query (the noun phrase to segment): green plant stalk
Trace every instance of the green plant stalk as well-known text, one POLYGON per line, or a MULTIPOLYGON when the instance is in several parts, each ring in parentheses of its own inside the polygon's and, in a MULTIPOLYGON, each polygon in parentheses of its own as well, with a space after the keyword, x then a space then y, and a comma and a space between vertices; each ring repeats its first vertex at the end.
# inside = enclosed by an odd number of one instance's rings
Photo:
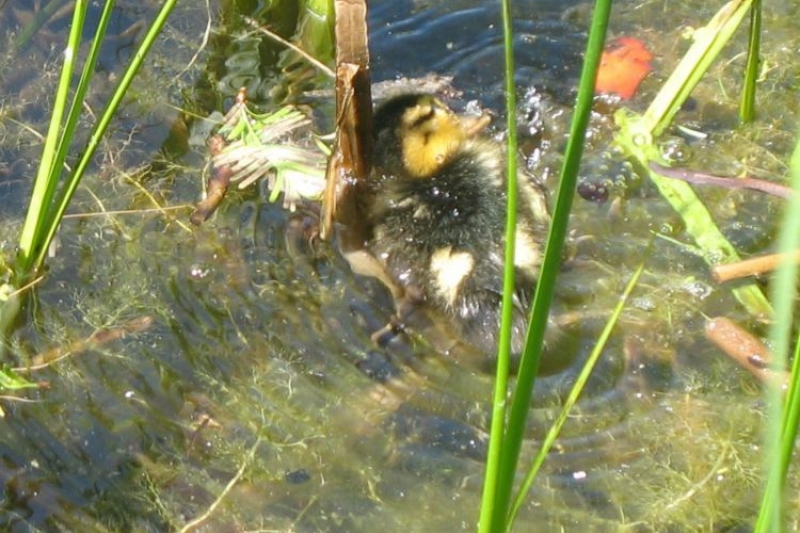
POLYGON ((570 412, 576 403, 591 375, 607 343, 610 336, 620 317, 631 294, 644 270, 645 261, 652 247, 652 240, 645 256, 629 281, 612 314, 609 318, 590 355, 584 365, 568 395, 559 414, 548 431, 530 467, 513 503, 509 518, 509 525, 513 524, 523 504, 536 476, 560 432, 570 412))
MULTIPOLYGON (((59 136, 59 141, 48 177, 47 186, 42 204, 44 206, 51 206, 59 184, 59 180, 75 130, 83 108, 83 101, 96 65, 115 2, 114 0, 108 0, 101 15, 89 52, 87 59, 82 70, 80 79, 72 99, 63 130, 59 136)), ((55 212, 49 208, 45 208, 38 218, 42 220, 32 238, 32 243, 40 242, 46 232, 46 229, 53 225, 58 225, 59 219, 55 218, 55 212)), ((23 263, 23 277, 32 274, 23 263)))
POLYGON ((784 416, 782 421, 781 452, 781 465, 780 478, 784 484, 790 466, 799 425, 800 425, 800 333, 795 341, 795 350, 793 356, 793 362, 791 371, 789 388, 785 402, 784 416))
MULTIPOLYGON (((788 394, 784 403, 782 388, 776 384, 765 389, 769 408, 769 423, 766 430, 765 457, 768 477, 754 533, 783 532, 782 506, 785 481, 795 444, 800 406, 800 364, 796 347, 788 394)), ((777 369, 784 369, 786 365, 792 326, 792 313, 796 296, 797 263, 785 260, 779 267, 771 285, 771 294, 775 309, 775 316, 770 329, 773 359, 772 366, 777 369)), ((800 196, 796 194, 791 197, 782 225, 778 241, 780 252, 790 252, 800 247, 800 234, 797 230, 800 226, 800 196)), ((791 161, 791 176, 792 186, 795 191, 800 191, 800 134, 791 161)))
MULTIPOLYGON (((735 248, 721 232, 708 211, 689 185, 683 182, 660 176, 650 171, 650 177, 663 197, 668 201, 675 211, 681 215, 686 231, 696 243, 701 255, 708 265, 739 261, 740 257, 735 248)), ((749 313, 760 320, 766 319, 772 315, 772 308, 768 300, 757 284, 751 282, 735 286, 731 291, 736 298, 749 313)), ((653 148, 636 157, 643 161, 656 161, 666 164, 659 156, 657 149, 653 148)))
POLYGON ((77 0, 66 48, 64 54, 64 63, 54 101, 52 116, 43 148, 42 156, 35 181, 27 214, 21 233, 19 248, 18 274, 20 274, 23 282, 31 273, 32 258, 35 254, 36 237, 42 230, 48 208, 48 197, 52 199, 52 192, 57 184, 60 169, 54 169, 56 151, 61 133, 61 125, 66 107, 70 84, 74 70, 75 60, 79 49, 82 30, 88 4, 87 0, 77 0))
POLYGON ((756 84, 759 76, 760 60, 760 45, 762 10, 761 0, 753 0, 751 12, 749 34, 748 51, 743 92, 739 110, 739 117, 741 122, 745 123, 753 121, 755 117, 755 106, 756 84))
POLYGON ((56 200, 55 209, 52 219, 54 223, 49 226, 41 243, 37 243, 37 247, 32 264, 34 270, 38 270, 42 265, 46 256, 46 252, 70 201, 99 144, 101 138, 110 123, 113 116, 126 94, 128 89, 146 56, 162 29, 177 0, 167 0, 163 5, 144 38, 142 43, 135 53, 130 65, 122 77, 103 113, 93 129, 86 147, 74 170, 70 174, 65 186, 56 200))
POLYGON ((511 24, 510 0, 501 0, 504 42, 506 110, 507 118, 507 208, 502 306, 501 307, 501 321, 493 397, 490 435, 484 479, 478 531, 482 533, 497 531, 498 523, 503 521, 506 511, 505 507, 495 507, 498 490, 498 483, 504 445, 503 440, 510 369, 511 327, 513 313, 515 240, 517 212, 517 157, 516 90, 514 80, 513 35, 511 24))
MULTIPOLYGON (((800 335, 795 341, 794 357, 789 386, 784 408, 782 420, 780 424, 774 422, 768 427, 769 432, 765 449, 769 450, 766 467, 767 477, 767 482, 762 495, 762 501, 754 533, 779 533, 783 531, 783 523, 781 506, 787 473, 792 459, 800 416, 800 335), (770 439, 781 439, 773 444, 770 439), (770 453, 779 449, 779 454, 770 453)), ((776 409, 772 416, 779 416, 776 409)), ((771 400, 780 402, 780 397, 771 400)))
POLYGON ((598 0, 595 5, 592 23, 570 131, 570 140, 566 149, 551 225, 547 239, 539 281, 533 299, 531 318, 526 336, 525 348, 521 360, 507 424, 501 445, 499 470, 492 528, 492 533, 499 533, 507 530, 509 504, 533 389, 548 321, 549 310, 560 265, 564 241, 566 237, 569 215, 574 196, 586 130, 589 121, 593 100, 596 75, 602 53, 611 7, 611 0, 598 0))
MULTIPOLYGON (((717 13, 708 26, 697 31, 698 37, 643 116, 621 109, 614 115, 619 128, 614 142, 638 160, 642 168, 647 169, 651 160, 667 165, 661 156, 654 140, 668 125, 687 97, 741 22, 752 0, 744 0, 728 3, 717 13)), ((682 217, 687 231, 693 238, 708 264, 739 261, 738 253, 717 227, 711 215, 687 183, 663 177, 650 170, 649 175, 661 194, 682 217)), ((761 290, 753 283, 738 286, 732 289, 734 295, 750 313, 761 320, 771 316, 771 306, 761 290)))
MULTIPOLYGON (((66 158, 70 143, 74 137, 74 133, 83 108, 83 102, 96 66, 102 44, 104 40, 115 2, 115 0, 106 0, 92 43, 70 106, 63 132, 60 138, 52 171, 59 175, 66 158)), ((52 196, 45 201, 47 206, 52 200, 52 196)))

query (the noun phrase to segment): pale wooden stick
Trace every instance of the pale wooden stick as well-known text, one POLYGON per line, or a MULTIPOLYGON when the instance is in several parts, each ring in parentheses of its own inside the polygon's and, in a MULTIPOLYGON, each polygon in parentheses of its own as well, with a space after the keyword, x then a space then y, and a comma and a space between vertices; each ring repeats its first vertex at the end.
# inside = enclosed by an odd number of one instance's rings
POLYGON ((707 321, 705 328, 705 336, 738 364, 747 370, 763 383, 777 384, 785 388, 789 377, 787 372, 770 368, 772 358, 768 348, 759 340, 728 318, 722 317, 717 317, 707 321))
POLYGON ((776 269, 784 260, 800 262, 800 250, 784 254, 772 254, 756 257, 733 263, 715 265, 711 269, 712 276, 718 282, 724 282, 744 277, 762 274, 776 269))

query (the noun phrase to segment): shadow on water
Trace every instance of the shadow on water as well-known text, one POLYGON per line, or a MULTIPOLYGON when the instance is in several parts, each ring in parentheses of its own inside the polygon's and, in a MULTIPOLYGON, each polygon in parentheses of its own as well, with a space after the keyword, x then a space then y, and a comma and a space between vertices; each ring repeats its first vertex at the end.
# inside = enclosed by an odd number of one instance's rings
MULTIPOLYGON (((49 386, 2 402, 5 417, 0 422, 0 528, 4 531, 176 531, 206 511, 233 478, 237 481, 199 531, 474 531, 488 424, 492 366, 435 351, 432 339, 403 335, 383 350, 371 343, 370 334, 387 322, 393 306, 386 292, 374 282, 355 277, 332 245, 309 246, 303 232, 311 212, 288 213, 257 188, 232 192, 215 218, 199 229, 186 226, 188 211, 68 218, 47 278, 14 339, 14 366, 68 355, 31 375, 49 386), (141 322, 145 316, 153 325, 104 342, 84 342, 94 333, 141 322)), ((577 204, 571 255, 557 290, 565 335, 552 351, 565 362, 539 383, 524 454, 530 458, 628 278, 654 233, 660 234, 635 298, 522 514, 520 531, 732 531, 751 521, 757 500, 761 411, 756 383, 703 342, 703 316, 724 313, 742 319, 727 292, 712 284, 700 260, 685 246, 679 220, 632 169, 605 152, 614 102, 605 101, 594 118, 586 178, 607 185, 614 202, 577 204)), ((223 99, 227 104, 243 79, 264 99, 283 78, 273 64, 281 55, 241 29, 215 36, 200 58, 207 63, 185 72, 205 27, 205 11, 183 6, 151 59, 155 69, 144 74, 93 175, 83 183, 73 213, 191 204, 198 195, 205 155, 200 125, 172 109, 174 105, 205 115, 223 99), (249 62, 224 61, 257 55, 258 77, 249 62)), ((380 1, 370 6, 375 81, 435 72, 452 76, 462 104, 473 99, 501 113, 501 41, 495 4, 380 1)), ((528 169, 552 185, 556 177, 585 26, 580 4, 567 13, 562 2, 517 2, 517 58, 528 169)), ((710 133, 707 141, 672 138, 698 163, 736 173, 745 160, 750 169, 781 176, 798 114, 782 90, 789 68, 770 80, 771 102, 763 107, 760 125, 734 131, 722 120, 737 104, 715 92, 716 80, 699 87, 696 107, 682 119, 710 133)), ((39 144, 14 122, 3 120, 0 173, 4 253, 11 253, 39 144)), ((661 4, 621 7, 614 31, 644 37, 666 66, 647 81, 653 89, 674 63, 680 24, 701 24, 711 14, 687 6, 666 15, 661 4)), ((770 243, 778 203, 740 191, 705 191, 706 198, 737 245, 752 252, 770 243)), ((34 124, 43 121, 52 80, 36 71, 3 76, 4 109, 5 117, 34 124)), ((3 39, 9 43, 24 21, 21 1, 4 6, 3 39)), ((137 24, 142 7, 122 2, 119 35, 137 24)), ((19 56, 38 66, 49 53, 48 42, 35 41, 19 56)), ((773 14, 772 39, 785 30, 773 14)), ((7 47, 2 72, 16 58, 7 47)), ((632 107, 646 106, 648 86, 632 107)), ((733 87, 736 72, 718 74, 733 87)))

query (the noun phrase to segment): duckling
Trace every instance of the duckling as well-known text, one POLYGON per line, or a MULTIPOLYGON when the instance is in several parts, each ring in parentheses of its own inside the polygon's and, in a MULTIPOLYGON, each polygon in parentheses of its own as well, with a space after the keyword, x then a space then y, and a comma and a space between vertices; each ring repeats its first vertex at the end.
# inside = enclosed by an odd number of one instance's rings
MULTIPOLYGON (((450 317, 455 331, 470 344, 488 354, 495 354, 500 322, 507 196, 503 150, 497 143, 473 134, 458 115, 436 97, 428 94, 405 94, 391 99, 377 108, 374 114, 374 169, 369 181, 370 193, 366 213, 372 230, 367 247, 389 276, 417 302, 422 302, 450 317)), ((549 219, 543 188, 531 178, 521 175, 518 184, 518 223, 515 239, 515 305, 513 325, 512 351, 521 352, 528 317, 529 301, 536 282, 544 237, 549 219)))

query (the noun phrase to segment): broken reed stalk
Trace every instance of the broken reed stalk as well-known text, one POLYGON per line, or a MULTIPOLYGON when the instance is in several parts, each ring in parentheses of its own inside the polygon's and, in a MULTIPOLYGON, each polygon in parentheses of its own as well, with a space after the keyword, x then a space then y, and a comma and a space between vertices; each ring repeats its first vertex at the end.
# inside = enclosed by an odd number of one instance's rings
POLYGON ((326 174, 326 188, 324 193, 320 232, 323 239, 331 239, 335 223, 339 231, 339 242, 343 251, 352 251, 363 247, 365 228, 357 209, 357 197, 371 168, 371 152, 372 104, 369 67, 368 38, 366 19, 367 9, 365 0, 334 0, 336 51, 336 135, 326 174))

